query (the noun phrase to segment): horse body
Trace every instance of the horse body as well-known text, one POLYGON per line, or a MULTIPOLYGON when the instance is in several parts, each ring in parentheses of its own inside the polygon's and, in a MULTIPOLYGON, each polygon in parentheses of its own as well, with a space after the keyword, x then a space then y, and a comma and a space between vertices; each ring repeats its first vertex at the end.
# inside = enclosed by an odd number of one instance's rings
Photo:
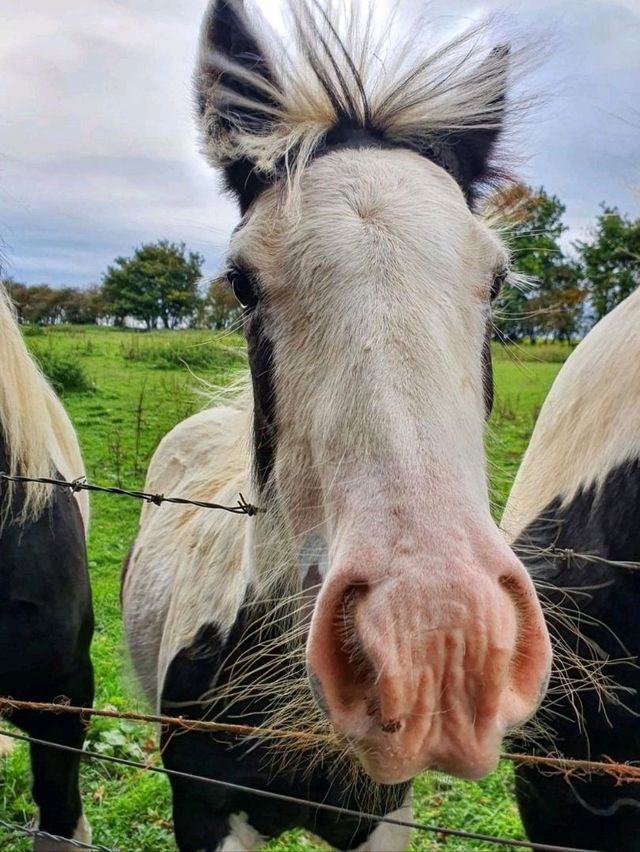
MULTIPOLYGON (((286 691, 305 678, 305 663, 301 653, 292 654, 292 639, 278 622, 296 619, 297 604, 290 613, 291 596, 298 590, 296 581, 278 588, 277 599, 252 593, 253 575, 249 560, 251 534, 245 517, 184 507, 144 506, 139 531, 124 571, 125 626, 136 674, 151 703, 164 713, 270 728, 276 713, 306 726, 305 709, 287 705, 286 691), (242 660, 259 644, 263 676, 253 674, 242 660)), ((169 732, 161 738, 165 765, 195 774, 227 779, 246 786, 358 810, 369 804, 379 813, 409 819, 408 784, 372 790, 370 783, 334 756, 324 760, 303 753, 295 741, 283 744, 294 753, 289 760, 277 751, 284 745, 265 736, 247 744, 225 735, 192 734, 175 737, 169 732)), ((290 828, 305 828, 325 838, 334 848, 382 850, 405 848, 408 830, 357 819, 345 819, 313 808, 277 802, 257 796, 185 782, 174 784, 175 829, 180 848, 253 849, 263 837, 275 836, 290 828)), ((145 487, 197 499, 234 504, 239 493, 252 493, 251 454, 252 405, 246 392, 232 405, 205 410, 178 425, 162 440, 150 464, 145 487)), ((289 566, 295 578, 297 566, 289 566)))
MULTIPOLYGON (((229 281, 242 307, 252 389, 227 406, 202 413, 178 426, 161 444, 151 464, 146 488, 231 504, 240 492, 261 510, 253 519, 189 508, 146 507, 124 573, 122 605, 134 666, 148 695, 163 712, 251 724, 262 732, 248 741, 204 734, 163 735, 163 761, 172 768, 377 814, 407 811, 409 779, 429 767, 476 779, 496 766, 502 734, 536 709, 551 665, 548 637, 532 583, 490 517, 482 432, 491 403, 490 302, 506 273, 507 250, 472 207, 479 183, 491 174, 490 162, 504 110, 508 50, 497 47, 467 65, 472 35, 408 67, 381 60, 369 25, 355 15, 344 27, 353 41, 348 50, 339 38, 332 4, 291 3, 300 55, 275 59, 237 1, 216 0, 205 17, 195 91, 207 153, 238 200, 243 217, 228 248, 229 281), (285 735, 288 730, 307 731, 308 742, 285 735)), ((404 848, 408 834, 396 827, 392 841, 377 822, 328 816, 317 808, 268 803, 258 797, 173 779, 174 824, 181 850, 247 847, 296 825, 311 829, 339 848, 404 848)))
MULTIPOLYGON (((49 702, 66 695, 74 704, 90 706, 93 699, 93 672, 88 652, 94 627, 85 546, 88 500, 37 485, 0 483, 0 694, 24 700, 49 702)), ((59 401, 28 355, 4 293, 0 291, 0 350, 3 367, 0 383, 0 470, 31 476, 60 475, 71 478, 84 474, 75 432, 59 401)), ((79 795, 79 756, 34 745, 30 746, 33 781, 33 794, 40 811, 39 828, 49 833, 87 842, 91 836, 79 795)), ((16 711, 11 716, 11 722, 32 736, 81 748, 86 732, 80 718, 16 711)), ((52 843, 36 839, 34 848, 49 849, 52 843)))
MULTIPOLYGON (((558 752, 570 758, 635 762, 640 754, 640 708, 638 664, 640 641, 637 626, 640 592, 640 484, 640 291, 635 292, 595 326, 563 366, 544 404, 505 510, 503 526, 548 603, 550 631, 557 648, 571 651, 596 670, 596 681, 604 675, 618 686, 604 695, 577 660, 564 671, 555 672, 541 716, 558 752), (570 549, 575 555, 553 555, 548 548, 570 549), (570 621, 561 617, 563 609, 569 610, 570 621), (637 563, 628 568, 616 563, 637 563)), ((634 785, 619 785, 611 777, 595 774, 584 780, 539 772, 530 766, 517 769, 517 793, 522 818, 531 840, 621 852, 640 850, 640 797, 634 785)))

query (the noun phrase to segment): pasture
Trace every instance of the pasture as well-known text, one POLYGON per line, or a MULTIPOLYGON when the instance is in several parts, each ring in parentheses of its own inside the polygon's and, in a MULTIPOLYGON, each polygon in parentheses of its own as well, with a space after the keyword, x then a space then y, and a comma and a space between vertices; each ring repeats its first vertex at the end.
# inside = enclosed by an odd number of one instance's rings
MULTIPOLYGON (((44 329, 27 329, 28 345, 63 392, 63 399, 79 435, 90 482, 136 488, 143 486, 146 465, 159 440, 172 426, 204 405, 207 388, 230 383, 245 367, 243 340, 238 335, 187 331, 141 333, 107 328, 62 326, 44 329)), ((96 671, 96 706, 145 710, 128 670, 122 636, 119 600, 120 567, 135 533, 140 505, 132 498, 93 494, 89 556, 96 622, 92 654, 96 671)), ((496 401, 487 436, 494 510, 498 517, 545 395, 569 350, 555 343, 509 350, 494 346, 496 401)), ((82 771, 82 789, 86 813, 93 828, 95 842, 130 852, 162 852, 174 849, 171 828, 169 785, 165 778, 140 771, 86 761, 82 771)), ((435 775, 420 778, 415 785, 415 819, 428 823, 513 838, 524 837, 511 793, 512 769, 503 765, 491 778, 479 783, 466 783, 435 775)), ((92 720, 86 748, 107 754, 159 763, 153 728, 107 718, 92 720)), ((26 749, 21 743, 8 759, 0 761, 0 817, 23 826, 33 817, 26 749)), ((497 850, 499 846, 446 838, 424 833, 414 837, 413 850, 497 850)), ((267 847, 272 852, 296 852, 316 848, 308 836, 291 834, 267 847)), ((0 849, 14 852, 31 848, 27 840, 1 837, 0 849)))

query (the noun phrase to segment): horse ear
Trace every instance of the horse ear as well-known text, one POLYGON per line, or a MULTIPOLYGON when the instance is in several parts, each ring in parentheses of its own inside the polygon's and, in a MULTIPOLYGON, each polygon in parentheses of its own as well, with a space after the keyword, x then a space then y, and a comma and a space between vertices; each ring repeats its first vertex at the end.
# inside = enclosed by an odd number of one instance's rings
POLYGON ((195 76, 195 91, 198 119, 204 139, 206 155, 213 165, 223 169, 227 189, 237 196, 242 214, 269 181, 269 177, 257 170, 255 162, 247 152, 252 146, 246 142, 251 138, 264 132, 270 124, 277 106, 278 87, 269 62, 260 46, 251 26, 242 0, 212 0, 203 20, 198 61, 195 76))
POLYGON ((493 152, 503 130, 508 81, 510 45, 500 45, 495 47, 476 71, 474 77, 474 82, 478 87, 478 97, 485 100, 486 106, 482 120, 476 128, 472 125, 465 129, 448 133, 443 145, 443 153, 450 171, 454 174, 468 198, 473 198, 475 187, 492 176, 491 164, 493 152))

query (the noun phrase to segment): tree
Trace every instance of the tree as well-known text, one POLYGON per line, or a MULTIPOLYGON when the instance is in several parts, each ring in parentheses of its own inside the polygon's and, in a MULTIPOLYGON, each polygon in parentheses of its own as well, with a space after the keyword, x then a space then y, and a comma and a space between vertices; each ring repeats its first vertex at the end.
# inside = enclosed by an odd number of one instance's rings
POLYGON ((221 278, 217 278, 210 283, 204 307, 204 322, 209 328, 222 329, 228 328, 241 316, 242 312, 237 300, 226 281, 221 278))
POLYGON ((554 287, 541 291, 529 301, 532 319, 538 330, 559 340, 570 342, 581 329, 586 291, 581 285, 581 272, 577 264, 565 263, 556 267, 554 275, 554 287))
POLYGON ((592 241, 588 242, 578 241, 574 245, 582 260, 585 282, 596 322, 640 286, 640 219, 632 220, 617 209, 602 204, 592 241))
POLYGON ((199 254, 187 251, 184 243, 177 244, 163 240, 145 244, 136 249, 132 258, 119 257, 104 275, 102 290, 107 308, 121 325, 127 316, 144 323, 147 329, 156 328, 160 319, 165 328, 173 328, 195 314, 199 299, 198 288, 204 258, 199 254))
POLYGON ((509 241, 512 245, 513 269, 527 277, 530 286, 506 285, 498 301, 495 321, 499 336, 507 340, 520 340, 528 337, 533 341, 539 336, 550 336, 570 340, 579 330, 584 299, 579 267, 563 253, 560 240, 567 227, 563 222, 565 206, 557 196, 550 195, 541 187, 535 190, 517 184, 498 197, 494 204, 509 222, 509 241))
POLYGON ((107 315, 101 289, 95 285, 86 290, 72 287, 54 288, 44 284, 28 286, 7 278, 2 282, 10 294, 20 322, 44 325, 67 323, 94 324, 107 315))

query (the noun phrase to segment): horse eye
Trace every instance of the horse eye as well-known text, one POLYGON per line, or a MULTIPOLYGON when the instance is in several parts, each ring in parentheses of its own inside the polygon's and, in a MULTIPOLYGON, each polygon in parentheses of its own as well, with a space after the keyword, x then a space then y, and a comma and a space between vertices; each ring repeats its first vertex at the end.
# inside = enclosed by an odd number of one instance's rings
POLYGON ((237 268, 232 268, 227 273, 227 277, 230 285, 236 298, 242 307, 246 310, 254 308, 258 301, 258 291, 252 276, 246 272, 237 268))
POLYGON ((504 269, 495 275, 490 291, 490 300, 493 302, 497 298, 501 291, 503 285, 508 275, 508 270, 504 269))

